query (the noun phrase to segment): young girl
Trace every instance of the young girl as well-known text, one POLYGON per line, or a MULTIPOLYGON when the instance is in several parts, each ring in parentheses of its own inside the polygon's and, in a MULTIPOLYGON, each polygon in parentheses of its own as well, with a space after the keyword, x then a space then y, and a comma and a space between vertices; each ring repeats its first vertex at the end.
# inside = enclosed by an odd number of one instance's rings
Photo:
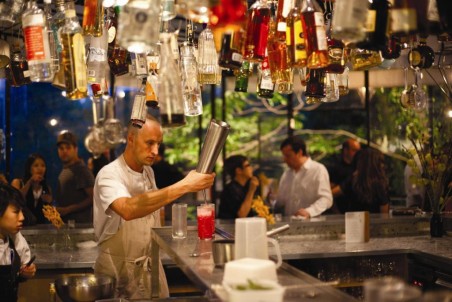
POLYGON ((24 219, 22 211, 23 202, 23 198, 20 192, 7 184, 0 183, 0 293, 1 301, 9 302, 13 302, 17 301, 18 286, 20 278, 30 278, 34 276, 36 269, 35 263, 28 266, 25 264, 31 259, 29 247, 25 239, 20 232, 24 219))
MULTIPOLYGON (((22 179, 14 179, 10 184, 17 189, 19 189, 25 198, 27 210, 30 210, 36 220, 36 223, 41 224, 48 223, 48 220, 44 217, 42 209, 44 205, 52 203, 52 196, 50 188, 46 182, 46 164, 43 156, 33 152, 28 158, 25 165, 24 178, 22 179)), ((25 225, 31 225, 30 221, 27 221, 28 213, 24 213, 26 217, 25 225)))

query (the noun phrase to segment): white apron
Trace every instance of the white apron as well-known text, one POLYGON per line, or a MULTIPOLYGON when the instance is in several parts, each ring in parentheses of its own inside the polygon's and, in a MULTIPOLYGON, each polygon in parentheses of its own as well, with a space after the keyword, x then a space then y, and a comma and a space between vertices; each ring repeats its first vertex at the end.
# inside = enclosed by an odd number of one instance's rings
MULTIPOLYGON (((145 217, 128 221, 123 221, 117 233, 110 238, 101 243, 99 247, 99 254, 94 267, 95 273, 104 274, 116 277, 116 288, 115 297, 131 299, 151 299, 151 227, 159 225, 159 210, 145 217)), ((166 278, 161 261, 159 259, 159 272, 160 292, 159 294, 161 298, 169 297, 169 292, 166 278)))

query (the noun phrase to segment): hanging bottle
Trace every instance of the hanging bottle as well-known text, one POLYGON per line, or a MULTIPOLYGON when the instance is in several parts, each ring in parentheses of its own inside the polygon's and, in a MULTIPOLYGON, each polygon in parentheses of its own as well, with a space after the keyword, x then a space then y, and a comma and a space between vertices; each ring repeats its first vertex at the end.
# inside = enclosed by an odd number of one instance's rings
POLYGON ((160 58, 159 81, 158 101, 159 102, 161 122, 163 127, 176 127, 186 125, 184 110, 182 91, 182 85, 180 75, 177 66, 173 57, 169 39, 163 39, 160 48, 160 58))
POLYGON ((365 26, 367 18, 369 4, 367 0, 336 0, 332 20, 332 37, 335 39, 343 40, 351 43, 361 41, 365 36, 365 26))
POLYGON ((301 17, 301 9, 303 0, 296 0, 295 5, 290 11, 288 16, 286 20, 286 42, 288 54, 288 63, 290 67, 299 67, 297 68, 305 67, 307 63, 307 54, 305 42, 305 36, 303 32, 303 29, 301 17))
POLYGON ((235 86, 234 90, 238 92, 247 92, 248 87, 248 83, 251 67, 251 65, 249 61, 243 61, 242 66, 240 69, 235 71, 234 73, 236 77, 235 86))
POLYGON ((368 70, 368 69, 379 66, 383 61, 380 51, 356 48, 351 50, 350 57, 350 62, 352 63, 352 67, 354 71, 368 70))
POLYGON ((28 64, 26 59, 18 45, 14 45, 11 54, 10 65, 10 69, 11 75, 10 73, 11 85, 13 87, 19 87, 31 83, 30 74, 28 68, 28 64))
POLYGON ((200 85, 209 84, 216 84, 218 80, 218 76, 222 76, 221 75, 218 64, 218 59, 214 43, 212 31, 208 27, 200 33, 198 40, 198 66, 198 81, 200 85))
POLYGON ((410 4, 408 0, 393 0, 391 8, 389 13, 390 21, 390 31, 391 35, 398 36, 406 36, 411 35, 416 33, 417 29, 417 14, 414 6, 410 4))
POLYGON ((243 36, 244 32, 236 31, 234 32, 224 32, 223 36, 219 58, 219 66, 233 70, 241 67, 243 61, 243 57, 241 53, 241 49, 243 48, 243 36))
POLYGON ((189 47, 181 47, 181 56, 180 67, 182 83, 182 88, 184 103, 184 112, 186 116, 196 116, 201 115, 203 111, 201 93, 201 89, 200 85, 197 80, 197 68, 196 59, 194 55, 193 48, 189 47))
POLYGON ((54 75, 51 58, 49 42, 49 37, 47 33, 46 20, 43 11, 38 6, 36 1, 32 0, 27 3, 27 7, 22 16, 22 24, 24 36, 27 60, 30 72, 30 79, 34 82, 48 82, 52 81, 54 75))
POLYGON ((169 21, 175 18, 176 16, 175 4, 175 0, 161 0, 162 4, 162 12, 161 17, 162 15, 162 21, 169 21))
POLYGON ((326 73, 324 69, 310 69, 307 74, 306 81, 306 88, 305 95, 307 99, 306 103, 310 104, 317 103, 321 102, 326 96, 325 83, 326 85, 326 73))
POLYGON ((241 33, 243 38, 245 34, 246 18, 246 14, 248 7, 246 0, 219 0, 210 8, 209 25, 213 33, 216 48, 218 52, 222 49, 222 42, 225 34, 237 35, 241 33))
POLYGON ((270 28, 267 47, 268 53, 268 59, 272 80, 276 85, 276 91, 280 93, 287 94, 293 92, 293 70, 289 67, 287 57, 287 50, 286 46, 285 41, 279 39, 276 33, 276 23, 273 19, 270 22, 270 28))
POLYGON ((364 39, 356 43, 356 47, 363 49, 374 50, 382 50, 386 48, 388 33, 389 17, 388 19, 389 9, 389 4, 388 0, 371 0, 369 6, 367 17, 366 26, 365 25, 366 34, 364 39))
POLYGON ((301 11, 303 30, 305 37, 305 41, 307 49, 307 67, 310 69, 323 68, 328 66, 329 62, 327 42, 324 21, 323 13, 320 7, 315 0, 305 0, 301 11))
POLYGON ((131 68, 129 74, 136 77, 142 78, 147 76, 148 74, 147 62, 145 53, 135 53, 131 52, 130 55, 131 68))
POLYGON ((269 24, 271 15, 271 11, 269 5, 267 4, 267 0, 258 0, 251 6, 247 13, 248 15, 246 28, 247 28, 245 43, 244 59, 253 62, 260 62, 264 59, 265 55, 265 50, 267 46, 268 37, 269 29, 269 24))
POLYGON ((339 95, 342 96, 347 95, 349 92, 348 80, 349 78, 349 69, 346 65, 342 74, 338 74, 337 76, 337 80, 339 92, 339 95))
POLYGON ((65 22, 65 0, 55 0, 55 7, 56 11, 52 18, 52 22, 51 22, 53 34, 56 39, 55 47, 58 54, 59 62, 58 73, 57 71, 52 81, 52 85, 58 89, 65 90, 64 70, 62 66, 62 52, 63 48, 61 39, 60 34, 60 29, 64 26, 65 22))
POLYGON ((142 84, 139 91, 135 94, 132 110, 130 121, 130 122, 134 127, 139 128, 141 129, 145 122, 146 118, 147 111, 146 102, 146 78, 142 80, 142 84))
POLYGON ((120 76, 128 73, 128 55, 127 50, 119 46, 117 39, 118 17, 120 13, 120 7, 116 6, 115 8, 109 8, 107 11, 107 15, 106 26, 108 33, 108 49, 107 54, 108 58, 108 62, 111 72, 116 76, 120 76))
POLYGON ((160 16, 160 0, 130 0, 127 4, 122 7, 121 13, 119 16, 117 37, 119 45, 131 52, 139 53, 148 52, 152 49, 153 44, 157 43, 159 36, 159 28, 156 24, 156 20, 159 20, 160 16))
POLYGON ((62 58, 62 64, 64 71, 66 94, 66 98, 73 100, 76 100, 87 97, 87 81, 86 60, 84 39, 82 35, 82 29, 79 23, 74 6, 73 2, 67 2, 65 8, 66 21, 60 32, 63 47, 62 58))
POLYGON ((58 40, 57 33, 52 29, 54 28, 51 7, 51 0, 44 0, 44 10, 43 8, 45 18, 46 20, 46 26, 47 32, 49 39, 49 43, 50 53, 52 64, 53 74, 57 73, 59 69, 59 55, 57 47, 58 47, 58 40))
POLYGON ((266 98, 268 99, 273 97, 274 92, 275 88, 275 84, 273 82, 271 77, 271 73, 268 61, 268 57, 264 58, 263 62, 258 65, 258 80, 256 92, 259 97, 266 98))
POLYGON ((103 83, 106 77, 107 54, 108 44, 108 34, 107 30, 103 30, 103 34, 99 37, 93 36, 87 36, 88 44, 87 42, 88 50, 87 67, 88 83, 103 83))
POLYGON ((290 12, 294 5, 294 0, 278 0, 276 16, 275 20, 276 24, 276 31, 275 36, 276 34, 277 38, 283 41, 286 41, 287 18, 290 12))
POLYGON ((329 63, 325 70, 328 73, 332 73, 339 74, 344 71, 345 63, 345 54, 344 50, 345 46, 341 40, 335 39, 331 37, 332 31, 332 22, 329 17, 327 20, 327 43, 328 49, 329 63))
POLYGON ((156 69, 151 69, 149 74, 147 78, 146 86, 145 90, 146 94, 146 106, 155 109, 159 108, 158 107, 158 89, 159 83, 158 76, 155 70, 156 69))
POLYGON ((104 15, 102 0, 85 0, 84 2, 83 23, 82 21, 83 33, 85 35, 91 35, 96 37, 100 37, 103 33, 104 15))

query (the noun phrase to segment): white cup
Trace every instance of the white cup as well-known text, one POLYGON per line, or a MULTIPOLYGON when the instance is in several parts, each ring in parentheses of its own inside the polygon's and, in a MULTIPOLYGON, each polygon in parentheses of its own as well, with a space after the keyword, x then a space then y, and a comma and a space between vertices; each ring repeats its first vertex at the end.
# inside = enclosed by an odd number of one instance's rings
POLYGON ((276 268, 278 268, 282 263, 282 258, 279 244, 275 239, 267 237, 267 230, 266 221, 264 218, 252 217, 250 218, 239 218, 235 220, 235 259, 248 258, 252 258, 268 260, 269 256, 268 249, 268 244, 269 242, 275 247, 277 258, 276 268))

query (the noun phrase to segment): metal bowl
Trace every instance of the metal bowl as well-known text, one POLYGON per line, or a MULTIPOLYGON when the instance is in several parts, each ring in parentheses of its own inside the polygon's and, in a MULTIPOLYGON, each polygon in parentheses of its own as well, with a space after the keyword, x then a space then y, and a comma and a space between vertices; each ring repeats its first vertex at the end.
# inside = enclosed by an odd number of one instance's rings
POLYGON ((99 299, 112 298, 114 294, 115 283, 115 279, 112 277, 104 275, 86 274, 87 275, 73 276, 64 276, 56 280, 55 281, 55 285, 56 291, 61 300, 65 302, 83 302, 94 301, 99 299))

